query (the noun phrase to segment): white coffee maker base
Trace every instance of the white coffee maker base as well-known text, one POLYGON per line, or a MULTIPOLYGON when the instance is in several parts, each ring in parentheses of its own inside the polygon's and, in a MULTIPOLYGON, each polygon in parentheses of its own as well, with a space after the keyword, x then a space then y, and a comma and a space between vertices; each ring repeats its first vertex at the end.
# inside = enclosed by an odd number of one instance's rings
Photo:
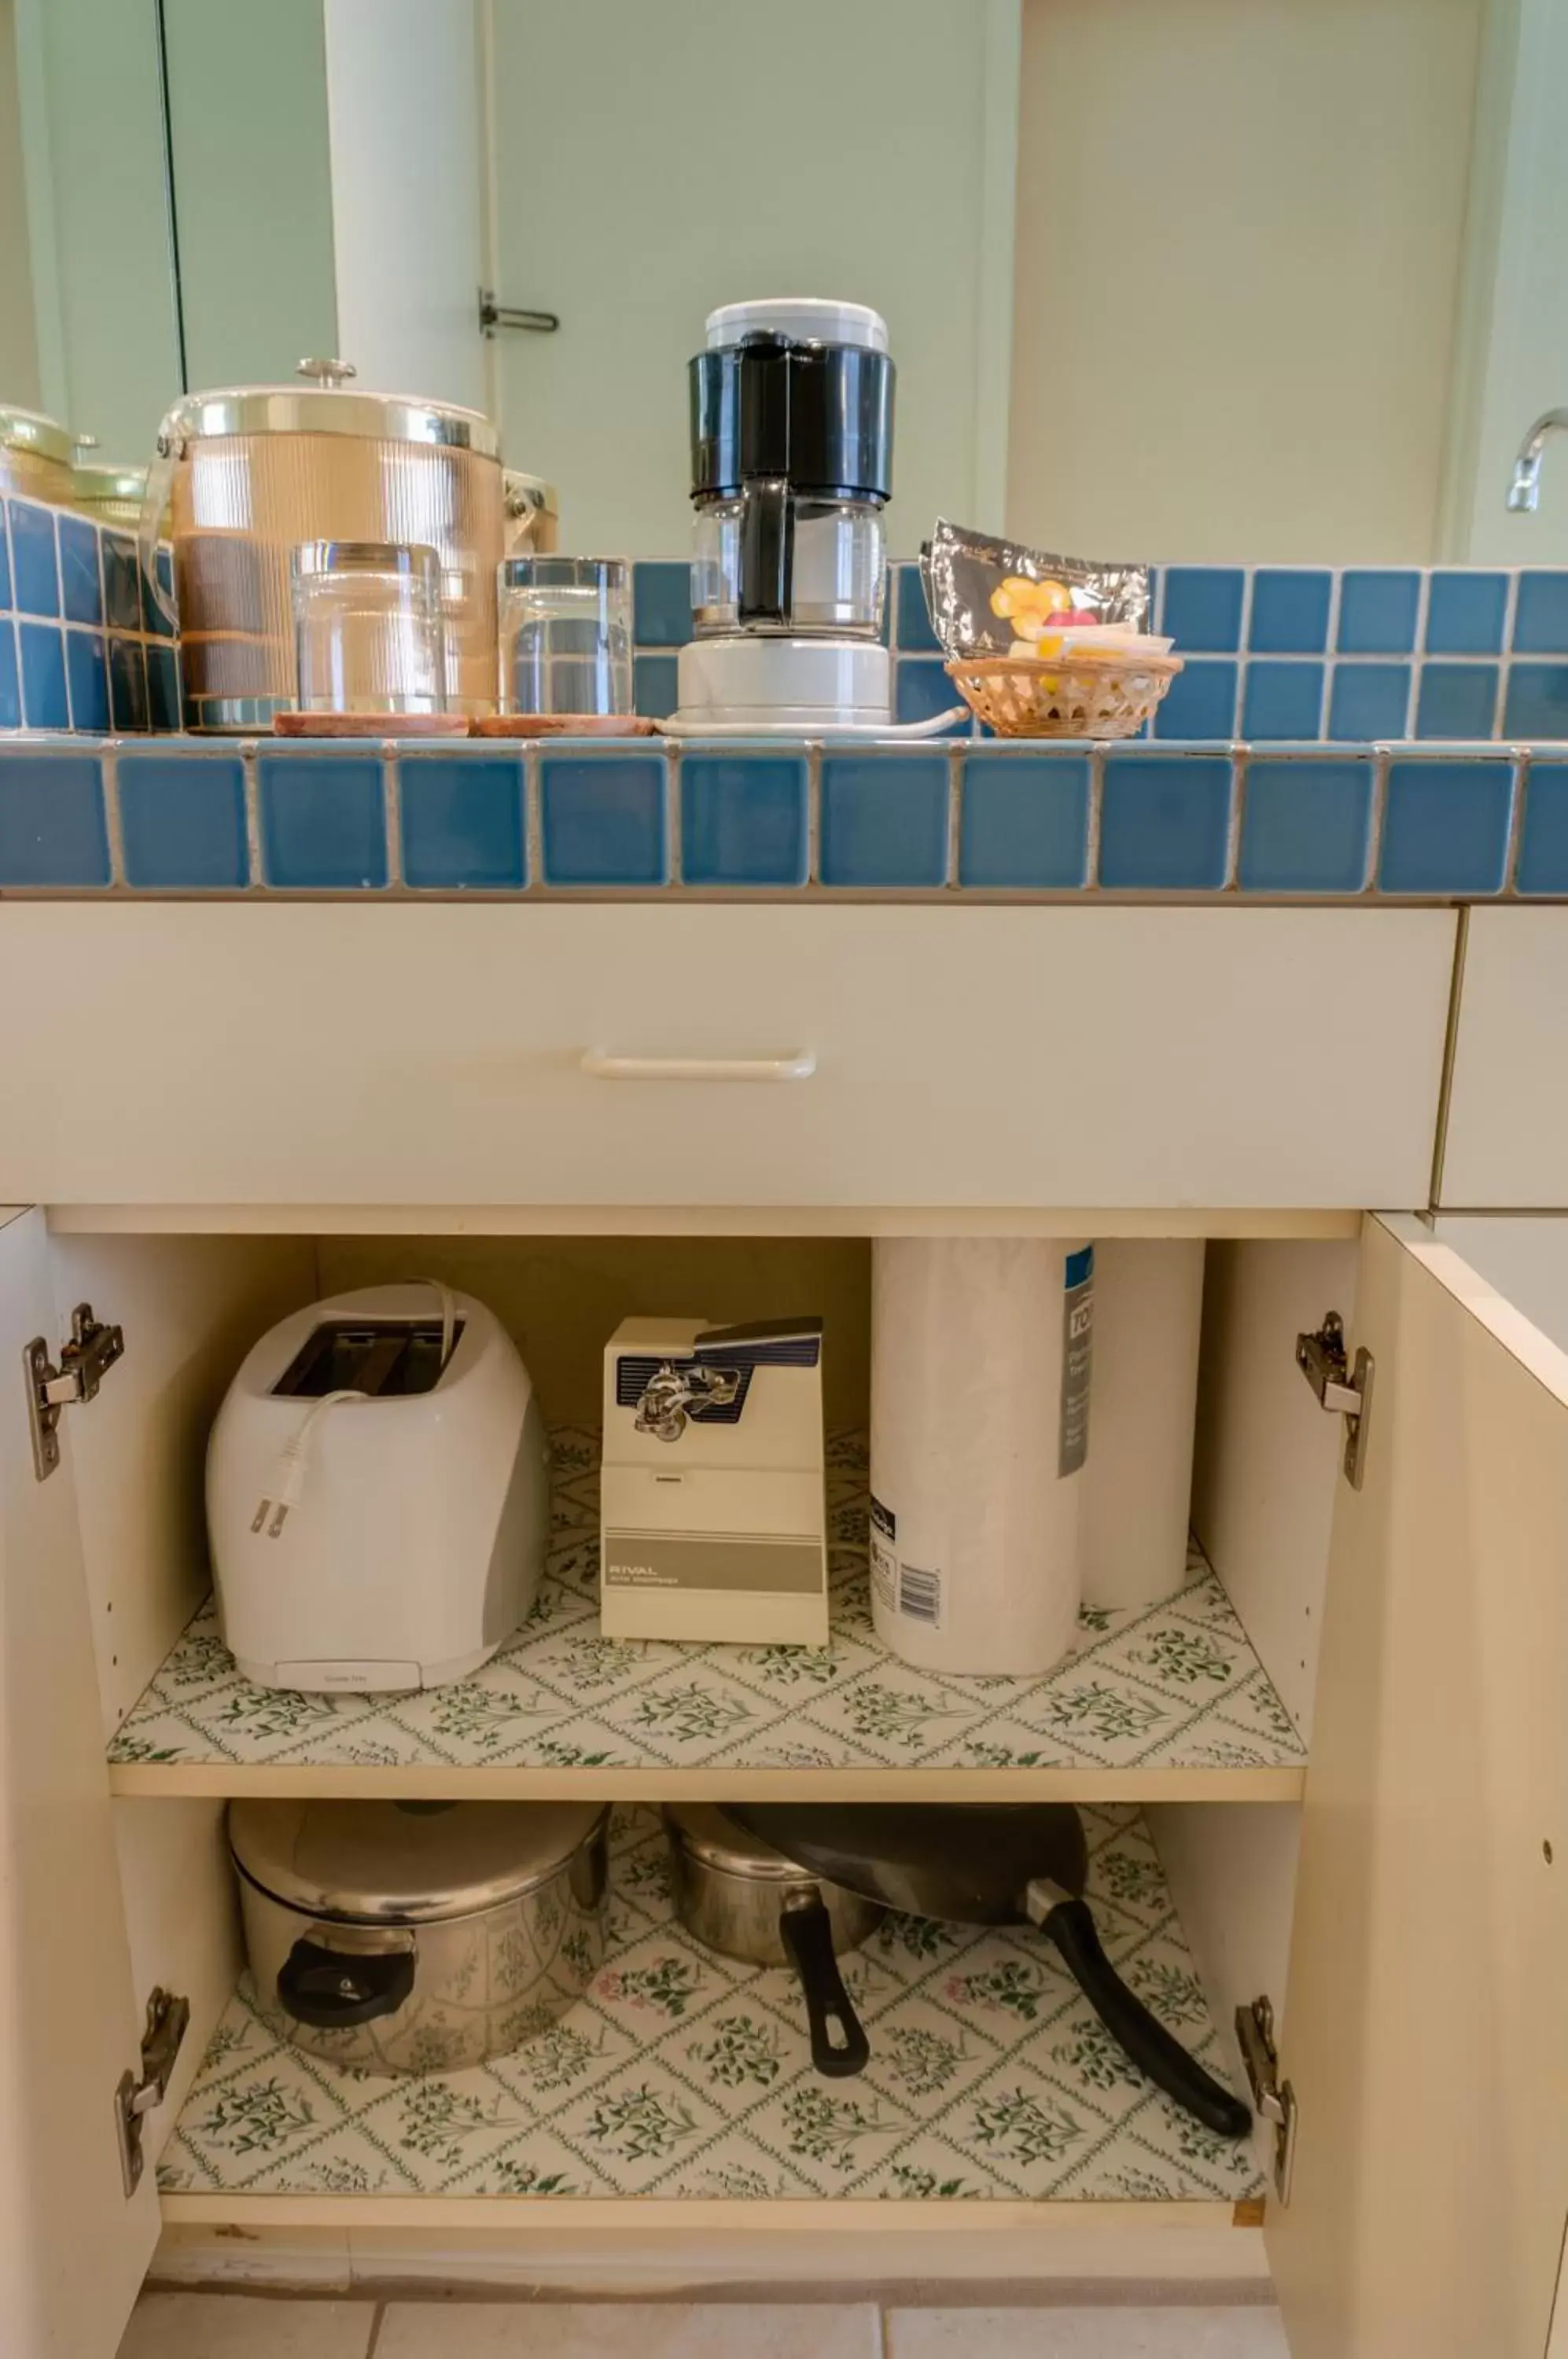
POLYGON ((680 731, 757 726, 804 730, 850 727, 886 730, 891 726, 892 667, 888 650, 877 642, 846 638, 768 636, 758 633, 694 640, 681 649, 678 661, 679 707, 672 720, 680 731))

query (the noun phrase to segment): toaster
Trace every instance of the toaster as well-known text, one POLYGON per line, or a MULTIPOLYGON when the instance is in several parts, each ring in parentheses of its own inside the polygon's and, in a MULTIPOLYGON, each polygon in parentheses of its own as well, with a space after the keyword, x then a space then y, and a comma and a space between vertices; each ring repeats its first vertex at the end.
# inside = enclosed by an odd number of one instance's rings
POLYGON ((829 1639, 820 1318, 715 1328, 700 1320, 637 1318, 622 1322, 605 1352, 602 1478, 601 1624, 607 1637, 826 1647, 829 1639))
POLYGON ((527 1616, 541 1576, 549 1519, 549 1449, 541 1411, 518 1352, 493 1313, 477 1300, 430 1282, 415 1281, 347 1291, 307 1307, 273 1327, 249 1351, 224 1399, 208 1443, 206 1504, 220 1627, 244 1675, 262 1687, 327 1690, 414 1690, 463 1678, 486 1660, 527 1616))

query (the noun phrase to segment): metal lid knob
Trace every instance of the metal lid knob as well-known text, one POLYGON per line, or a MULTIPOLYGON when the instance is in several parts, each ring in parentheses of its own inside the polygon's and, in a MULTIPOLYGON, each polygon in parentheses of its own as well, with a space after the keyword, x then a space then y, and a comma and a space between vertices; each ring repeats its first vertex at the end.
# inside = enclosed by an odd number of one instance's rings
POLYGON ((306 357, 298 362, 296 373, 299 376, 311 380, 325 388, 334 388, 358 375, 355 365, 340 359, 306 357))

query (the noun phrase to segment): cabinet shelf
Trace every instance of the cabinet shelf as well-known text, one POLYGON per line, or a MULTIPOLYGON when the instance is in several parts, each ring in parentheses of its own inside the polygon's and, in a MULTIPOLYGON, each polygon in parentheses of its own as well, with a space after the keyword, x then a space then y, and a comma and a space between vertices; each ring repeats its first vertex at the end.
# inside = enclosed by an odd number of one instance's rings
POLYGON ((827 1478, 835 1606, 830 1650, 610 1642, 598 1634, 597 1436, 580 1430, 557 1430, 550 1563, 532 1616, 514 1642, 473 1677, 440 1690, 387 1697, 259 1690, 242 1678, 221 1641, 209 1599, 109 1743, 110 1787, 122 1794, 536 1798, 644 1800, 756 1799, 784 1792, 856 1799, 1297 1800, 1303 1788, 1305 1750, 1214 1574, 1194 1549, 1182 1592, 1152 1610, 1085 1612, 1075 1652, 1044 1678, 932 1676, 904 1666, 876 1641, 867 1598, 866 1458, 862 1437, 835 1437, 827 1478))
MULTIPOLYGON (((1125 2207, 1195 2225, 1257 2225, 1263 2186, 1250 2143, 1217 2139, 1170 2104, 1121 2056, 1043 1939, 1028 1929, 975 1930, 893 1916, 843 1966, 874 2051, 864 2076, 826 2082, 810 2068, 803 2007, 791 1973, 725 1962, 692 1940, 673 1920, 663 1834, 651 1813, 618 1810, 612 1828, 608 1960, 585 1995, 551 2031, 484 2067, 397 2078, 341 2069, 293 2049, 258 2012, 247 1981, 227 2005, 158 2165, 162 2210, 169 2222, 260 2219, 392 2224, 399 2219, 452 2219, 452 2204, 566 2226, 570 2215, 681 2216, 692 2205, 737 2223, 800 2224, 802 2207, 831 2205, 836 2224, 894 2225, 884 2200, 1012 2225, 1018 2207, 1125 2207)), ((1156 1852, 1136 1810, 1086 1812, 1091 1893, 1105 1947, 1133 1986, 1222 2078, 1227 2070, 1156 1852)))

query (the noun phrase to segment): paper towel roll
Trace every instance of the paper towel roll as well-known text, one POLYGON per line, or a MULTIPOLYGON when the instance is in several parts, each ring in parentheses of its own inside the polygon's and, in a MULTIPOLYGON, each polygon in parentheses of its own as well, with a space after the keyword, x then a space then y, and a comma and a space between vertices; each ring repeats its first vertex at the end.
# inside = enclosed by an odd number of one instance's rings
POLYGON ((914 1238, 875 1242, 872 1294, 872 1608, 878 1637, 902 1659, 931 1671, 1034 1673, 1049 1669, 1072 1646, 1080 1600, 1079 1522, 1089 1397, 1094 1252, 1072 1241, 914 1238))
POLYGON ((1083 1600, 1091 1606, 1146 1606, 1169 1596, 1183 1584, 1187 1557, 1205 1245, 1199 1240, 1107 1239, 1096 1245, 1094 1396, 1089 1460, 1083 1481, 1083 1600))

